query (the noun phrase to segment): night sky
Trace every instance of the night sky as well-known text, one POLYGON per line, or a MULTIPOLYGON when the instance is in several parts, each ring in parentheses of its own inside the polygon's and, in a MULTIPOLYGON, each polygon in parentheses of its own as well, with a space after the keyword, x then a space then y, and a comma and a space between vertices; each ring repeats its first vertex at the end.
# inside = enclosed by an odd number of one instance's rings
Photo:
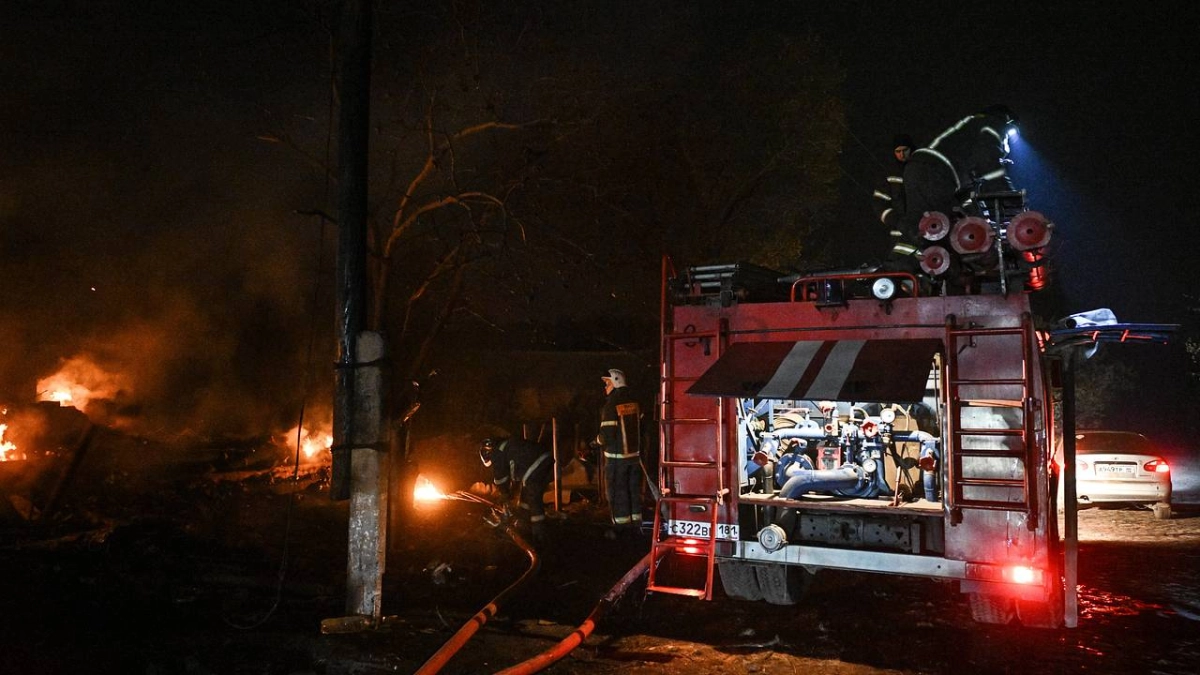
MULTIPOLYGON (((237 416, 282 425, 298 395, 279 393, 304 380, 307 338, 314 325, 332 329, 327 299, 312 301, 329 257, 329 233, 317 218, 296 213, 332 203, 326 176, 270 134, 297 127, 316 139, 329 129, 328 47, 317 27, 328 18, 322 3, 211 1, 175 3, 8 0, 0 10, 0 263, 6 291, 0 305, 0 399, 21 399, 29 382, 78 352, 101 353, 138 377, 141 398, 174 398, 198 426, 237 416)), ((689 30, 695 45, 736 45, 770 29, 792 35, 814 30, 844 69, 845 139, 839 164, 841 238, 836 248, 846 265, 860 262, 850 241, 880 236, 869 209, 870 192, 886 172, 892 135, 908 131, 920 145, 963 116, 994 103, 1005 103, 1020 116, 1022 135, 1014 149, 1016 184, 1055 222, 1054 273, 1067 312, 1110 306, 1123 321, 1184 322, 1200 213, 1192 193, 1200 96, 1195 86, 1197 12, 1186 2, 1104 3, 1054 2, 1005 3, 707 2, 684 30, 673 25, 671 10, 634 2, 571 2, 573 30, 598 30, 584 39, 608 70, 654 71, 645 55, 682 49, 689 30), (624 60, 613 45, 633 46, 624 60)), ((1166 393, 1183 384, 1179 347, 1131 358, 1165 383, 1136 404, 1140 426, 1174 423, 1166 393)), ((380 39, 390 63, 380 69, 405 77, 404 55, 420 55, 422 11, 391 3, 384 25, 409 27, 380 39)), ((530 3, 529 17, 545 18, 545 3, 530 3)), ((318 161, 325 151, 318 143, 307 148, 318 161)), ((582 49, 544 58, 576 58, 582 49)), ((656 285, 643 297, 657 300, 656 285)))

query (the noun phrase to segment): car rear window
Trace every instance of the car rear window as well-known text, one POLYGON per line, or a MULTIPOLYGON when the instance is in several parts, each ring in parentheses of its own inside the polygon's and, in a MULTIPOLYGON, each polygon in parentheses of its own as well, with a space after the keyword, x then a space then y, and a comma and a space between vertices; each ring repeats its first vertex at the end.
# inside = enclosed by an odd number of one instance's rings
POLYGON ((1077 452, 1108 453, 1155 454, 1154 446, 1142 436, 1132 433, 1089 433, 1085 432, 1077 435, 1077 452))

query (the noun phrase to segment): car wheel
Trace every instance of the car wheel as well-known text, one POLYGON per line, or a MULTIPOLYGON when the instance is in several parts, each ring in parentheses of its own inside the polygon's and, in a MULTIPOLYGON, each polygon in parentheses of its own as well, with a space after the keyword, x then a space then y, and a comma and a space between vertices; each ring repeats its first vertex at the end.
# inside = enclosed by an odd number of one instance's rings
POLYGON ((1155 503, 1152 508, 1154 517, 1159 520, 1170 520, 1172 513, 1171 505, 1168 503, 1155 503))
POLYGON ((765 564, 757 566, 756 573, 763 596, 768 603, 778 605, 793 605, 800 601, 810 585, 814 575, 806 569, 797 566, 778 564, 765 564))
POLYGON ((757 601, 763 599, 763 594, 755 570, 756 565, 738 561, 723 561, 717 565, 723 589, 728 596, 736 600, 757 601))
POLYGON ((969 600, 971 614, 974 621, 980 623, 1006 625, 1012 622, 1016 615, 1015 601, 1011 597, 977 593, 970 593, 969 600))

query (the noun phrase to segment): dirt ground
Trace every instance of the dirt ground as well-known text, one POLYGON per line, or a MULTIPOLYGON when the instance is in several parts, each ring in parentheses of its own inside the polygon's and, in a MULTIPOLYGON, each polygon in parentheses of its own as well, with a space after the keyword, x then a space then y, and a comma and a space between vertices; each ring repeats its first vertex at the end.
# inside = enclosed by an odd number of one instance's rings
MULTIPOLYGON (((516 580, 528 561, 504 534, 484 520, 487 509, 467 502, 444 502, 417 512, 402 541, 393 541, 385 581, 384 624, 371 631, 322 635, 322 621, 345 614, 346 504, 329 501, 325 472, 294 473, 212 460, 149 477, 129 475, 116 461, 82 471, 52 518, 6 517, 0 527, 0 673, 292 674, 413 673, 486 603, 516 580)), ((824 673, 1195 672, 1200 653, 1200 508, 1177 503, 1173 519, 1159 522, 1146 510, 1086 510, 1080 513, 1080 625, 1077 629, 1045 630, 975 624, 954 583, 824 570, 801 605, 789 607, 733 601, 718 589, 712 602, 659 594, 646 596, 641 581, 599 614, 594 634, 546 673, 824 673)), ((603 510, 581 490, 551 523, 551 541, 541 548, 540 568, 448 663, 442 673, 492 673, 520 662, 556 644, 594 611, 597 602, 648 550, 647 534, 609 539, 603 510)), ((142 455, 163 449, 134 443, 124 450, 142 455)))

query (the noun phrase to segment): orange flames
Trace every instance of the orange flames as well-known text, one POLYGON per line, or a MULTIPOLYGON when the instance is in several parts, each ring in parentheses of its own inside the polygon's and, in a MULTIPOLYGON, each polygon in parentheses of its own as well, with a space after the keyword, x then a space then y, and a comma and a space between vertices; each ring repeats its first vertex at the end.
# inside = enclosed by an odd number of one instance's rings
POLYGON ((0 462, 7 461, 21 460, 26 459, 25 455, 17 451, 16 445, 11 441, 5 439, 5 434, 8 428, 8 424, 0 424, 0 462))
POLYGON ((290 429, 284 436, 285 443, 290 447, 295 448, 298 435, 300 447, 301 460, 307 462, 329 461, 330 457, 330 449, 333 443, 332 431, 325 429, 313 429, 309 428, 301 429, 297 426, 290 429))
POLYGON ((75 356, 64 361, 57 373, 38 380, 36 385, 38 401, 56 401, 62 406, 72 406, 84 413, 91 400, 114 400, 120 392, 128 388, 125 378, 108 372, 101 368, 84 356, 75 356))
POLYGON ((415 502, 428 502, 447 498, 430 480, 423 476, 418 475, 415 482, 413 495, 415 502))

